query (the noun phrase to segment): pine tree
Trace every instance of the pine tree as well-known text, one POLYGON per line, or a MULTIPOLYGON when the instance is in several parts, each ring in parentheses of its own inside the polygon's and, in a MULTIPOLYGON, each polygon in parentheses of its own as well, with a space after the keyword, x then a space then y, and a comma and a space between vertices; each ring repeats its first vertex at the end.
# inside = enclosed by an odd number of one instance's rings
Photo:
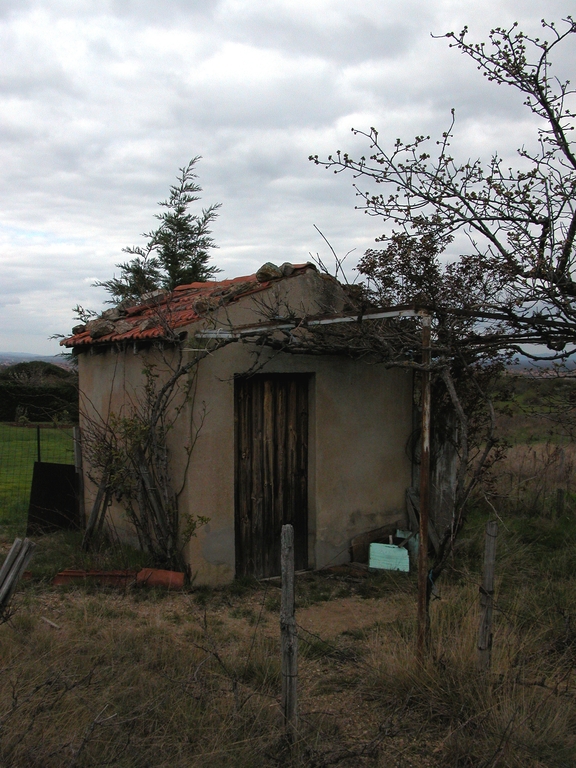
POLYGON ((213 266, 209 266, 210 250, 216 247, 210 232, 210 226, 217 216, 221 204, 214 204, 202 210, 200 215, 189 213, 189 206, 200 199, 197 193, 202 191, 196 180, 195 166, 200 158, 195 156, 185 167, 181 168, 176 185, 171 186, 168 199, 158 203, 164 210, 155 217, 161 222, 157 229, 143 235, 147 240, 146 245, 128 247, 122 250, 134 258, 116 265, 120 270, 120 276, 104 282, 97 282, 96 286, 104 287, 111 295, 113 304, 124 300, 133 301, 152 291, 159 289, 170 291, 179 285, 208 280, 221 270, 213 266))

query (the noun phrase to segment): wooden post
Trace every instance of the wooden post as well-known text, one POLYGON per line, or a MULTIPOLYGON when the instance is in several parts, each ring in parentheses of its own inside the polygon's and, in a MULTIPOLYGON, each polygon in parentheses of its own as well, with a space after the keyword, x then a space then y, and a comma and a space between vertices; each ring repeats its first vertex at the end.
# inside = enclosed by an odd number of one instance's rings
POLYGON ((558 475, 560 483, 562 483, 562 486, 557 488, 556 495, 555 514, 558 519, 564 515, 566 493, 564 485, 566 481, 565 464, 565 452, 564 448, 560 448, 560 463, 558 475))
POLYGON ((82 456, 81 433, 79 426, 73 426, 73 433, 74 455, 75 466, 75 470, 78 477, 78 509, 79 517, 82 526, 86 525, 84 499, 84 492, 83 471, 82 456))
POLYGON ((90 515, 87 522, 82 543, 82 547, 83 551, 88 551, 92 537, 97 527, 101 515, 105 515, 109 499, 108 482, 108 473, 106 469, 102 477, 90 515))
POLYGON ((297 709, 297 659, 298 647, 296 625, 294 613, 295 603, 294 566, 294 532, 293 525, 282 525, 281 538, 281 566, 282 584, 280 625, 281 633, 282 673, 282 703, 286 733, 290 741, 294 741, 296 735, 298 714, 297 709))
POLYGON ((40 427, 38 424, 36 428, 37 436, 37 462, 40 463, 41 461, 41 444, 40 427))
POLYGON ((564 513, 565 503, 565 492, 564 488, 557 488, 556 494, 555 515, 558 518, 562 517, 564 513))
POLYGON ((486 526, 485 549, 484 562, 483 581, 480 591, 481 616, 478 641, 478 666, 481 671, 486 671, 490 668, 492 644, 492 618, 494 587, 495 557, 496 551, 497 522, 489 521, 486 526))
POLYGON ((3 566, 0 572, 0 618, 4 615, 12 595, 25 569, 33 554, 34 549, 36 545, 25 537, 24 541, 17 539, 15 540, 3 566))
POLYGON ((429 367, 431 360, 431 318, 428 314, 422 318, 422 363, 423 367, 421 389, 422 411, 420 481, 419 495, 420 499, 419 526, 418 577, 417 648, 418 656, 422 662, 428 644, 429 628, 428 602, 427 598, 428 582, 428 531, 430 488, 430 434, 431 412, 431 378, 429 367))
POLYGON ((16 538, 13 543, 11 548, 0 570, 0 589, 4 582, 21 550, 22 545, 22 541, 20 538, 16 538))

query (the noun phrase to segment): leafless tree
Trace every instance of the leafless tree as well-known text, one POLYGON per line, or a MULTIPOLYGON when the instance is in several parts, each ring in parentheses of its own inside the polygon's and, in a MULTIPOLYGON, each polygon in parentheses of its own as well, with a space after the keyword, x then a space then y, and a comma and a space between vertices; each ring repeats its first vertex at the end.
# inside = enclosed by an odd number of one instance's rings
MULTIPOLYGON (((480 161, 459 161, 452 156, 450 145, 454 130, 454 110, 450 126, 436 142, 439 151, 433 160, 430 137, 420 135, 407 144, 398 139, 390 149, 382 146, 377 129, 352 131, 368 140, 371 154, 356 159, 341 151, 323 161, 314 155, 309 159, 337 172, 352 171, 362 208, 370 215, 381 217, 394 229, 379 239, 391 247, 402 237, 416 242, 433 234, 437 241, 447 243, 457 232, 464 232, 469 238, 470 253, 458 261, 491 288, 482 298, 481 310, 496 312, 507 318, 507 338, 501 327, 498 342, 501 347, 525 341, 525 332, 536 329, 552 350, 561 351, 574 340, 576 283, 574 279, 576 223, 576 146, 573 140, 575 91, 568 81, 553 76, 551 57, 562 46, 569 45, 576 30, 576 23, 570 16, 559 24, 541 21, 547 40, 527 35, 514 24, 510 29, 498 28, 491 31, 488 44, 469 42, 466 26, 459 34, 451 32, 445 35, 451 45, 473 60, 487 80, 519 90, 524 95, 526 108, 540 120, 535 151, 519 148, 520 169, 505 168, 496 152, 487 164, 480 161), (385 187, 385 192, 376 193, 362 189, 359 183, 370 180, 385 187)), ((368 254, 361 266, 363 273, 379 282, 368 254)))
POLYGON ((406 305, 425 307, 433 316, 431 364, 435 405, 433 429, 438 433, 455 417, 456 429, 446 431, 442 438, 455 441, 459 459, 452 523, 442 534, 431 570, 432 580, 440 574, 464 519, 465 503, 483 471, 496 456, 495 422, 491 391, 504 366, 516 352, 562 362, 575 352, 576 310, 575 252, 576 222, 576 146, 573 139, 575 89, 552 73, 551 58, 560 47, 569 45, 576 31, 576 24, 570 16, 558 24, 541 21, 547 40, 527 35, 515 25, 491 30, 488 44, 468 42, 468 28, 444 36, 454 48, 471 58, 487 80, 521 91, 526 108, 540 120, 535 151, 519 148, 519 169, 505 168, 497 153, 488 161, 457 161, 450 148, 455 126, 454 109, 449 127, 434 144, 429 136, 419 135, 407 144, 398 138, 391 148, 384 147, 376 128, 352 131, 368 140, 370 153, 357 159, 342 151, 323 159, 314 154, 309 160, 337 173, 352 172, 360 209, 383 220, 382 248, 368 250, 358 267, 366 282, 363 291, 357 292, 358 324, 307 331, 302 342, 312 347, 337 350, 393 366, 421 368, 418 322, 410 319, 362 322, 375 306, 406 305), (469 251, 449 261, 444 252, 462 232, 468 237, 469 251), (364 181, 380 185, 383 191, 365 190, 364 181), (550 351, 545 354, 534 353, 534 344, 550 351))

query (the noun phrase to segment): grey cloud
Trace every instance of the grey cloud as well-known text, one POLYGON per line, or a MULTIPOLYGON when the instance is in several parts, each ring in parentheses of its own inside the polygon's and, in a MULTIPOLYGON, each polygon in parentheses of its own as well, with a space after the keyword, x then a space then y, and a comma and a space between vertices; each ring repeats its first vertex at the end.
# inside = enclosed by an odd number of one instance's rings
POLYGON ((52 51, 37 47, 41 31, 29 29, 28 34, 14 33, 13 27, 5 22, 0 24, 0 93, 12 96, 16 96, 22 99, 37 97, 47 91, 73 92, 72 79, 65 71, 61 62, 55 58, 52 51))
MULTIPOLYGON (((76 302, 98 308, 106 296, 89 286, 93 275, 106 280, 123 257, 121 247, 140 242, 139 234, 153 227, 157 201, 164 198, 179 166, 197 153, 205 157, 199 167, 204 203, 224 203, 213 232, 220 247, 214 257, 226 276, 249 272, 267 260, 307 260, 309 250, 326 256, 325 246, 312 226, 317 223, 341 254, 355 247, 350 266, 383 230, 384 224, 356 210, 351 176, 336 176, 307 162, 309 153, 326 154, 340 147, 360 154, 367 145, 350 134, 349 127, 380 127, 384 141, 428 131, 435 136, 446 127, 451 105, 457 107, 457 151, 489 152, 492 144, 508 153, 534 133, 521 108, 506 89, 490 86, 459 54, 428 35, 469 21, 477 40, 502 17, 512 19, 517 11, 511 0, 472 0, 462 8, 444 0, 432 4, 423 0, 365 0, 362 6, 327 0, 321 7, 296 0, 193 2, 176 0, 168 6, 149 0, 31 0, 0 5, 0 278, 3 294, 20 300, 0 311, 0 348, 27 351, 58 350, 45 337, 72 326, 71 308, 76 302), (73 30, 74 38, 50 33, 62 26, 73 30), (324 6, 325 16, 312 13, 324 6)), ((537 21, 546 7, 558 17, 570 7, 564 0, 527 0, 520 10, 525 17, 537 21)))
POLYGON ((335 86, 333 74, 328 70, 318 73, 292 71, 287 61, 285 70, 272 82, 241 83, 234 79, 231 83, 222 83, 216 93, 210 82, 193 86, 186 92, 182 93, 178 105, 172 109, 176 120, 188 119, 201 126, 215 125, 221 128, 233 126, 238 130, 248 127, 259 130, 273 127, 316 126, 328 124, 337 118, 341 111, 351 108, 351 101, 340 94, 335 86))
POLYGON ((170 3, 161 3, 156 0, 109 0, 106 4, 107 11, 120 18, 127 17, 145 20, 147 23, 152 22, 161 26, 172 26, 175 21, 187 20, 191 17, 196 18, 211 18, 217 9, 222 4, 222 0, 170 0, 170 3))
POLYGON ((0 5, 0 19, 8 20, 20 15, 35 4, 35 0, 4 0, 0 5))
POLYGON ((9 294, 0 294, 0 308, 4 307, 8 305, 15 305, 20 303, 20 298, 16 297, 9 294))
POLYGON ((396 58, 406 50, 414 35, 414 30, 409 23, 386 23, 385 19, 374 19, 354 13, 336 23, 327 19, 322 23, 306 24, 286 10, 283 14, 272 8, 268 12, 242 18, 230 29, 233 39, 246 41, 258 46, 282 50, 293 55, 303 55, 325 58, 343 63, 354 63, 368 59, 381 59, 396 58))

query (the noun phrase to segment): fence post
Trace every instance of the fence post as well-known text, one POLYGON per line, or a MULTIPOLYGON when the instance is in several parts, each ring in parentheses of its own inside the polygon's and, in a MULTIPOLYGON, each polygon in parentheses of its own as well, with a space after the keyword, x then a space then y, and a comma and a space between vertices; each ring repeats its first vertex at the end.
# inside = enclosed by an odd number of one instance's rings
POLYGON ((564 448, 560 448, 560 458, 557 476, 559 484, 560 484, 556 489, 555 497, 551 505, 550 516, 552 520, 562 517, 564 513, 565 503, 565 489, 563 486, 565 482, 565 474, 564 470, 565 456, 564 448))
POLYGON ((40 463, 41 461, 41 444, 40 427, 38 424, 36 428, 37 438, 37 462, 40 463))
POLYGON ((79 426, 74 426, 73 431, 74 451, 75 469, 78 479, 78 505, 79 517, 83 527, 86 522, 85 516, 84 497, 83 469, 82 458, 81 431, 79 426))
POLYGON ((422 419, 420 473, 420 507, 418 563, 417 643, 417 650, 418 658, 422 663, 429 642, 428 567, 428 538, 430 491, 430 437, 431 415, 431 374, 429 368, 431 360, 431 318, 428 314, 422 317, 422 367, 421 381, 422 419))
POLYGON ((557 488, 556 494, 555 515, 557 518, 561 518, 564 514, 565 502, 565 492, 564 488, 557 488))
POLYGON ((294 532, 292 524, 282 525, 281 538, 281 570, 282 584, 280 625, 281 633, 282 679, 282 703, 286 733, 289 740, 293 742, 296 736, 298 715, 297 706, 297 661, 298 647, 296 625, 294 613, 295 604, 294 565, 294 532))
POLYGON ((492 639, 492 618, 494 587, 495 557, 496 551, 497 521, 489 521, 486 526, 483 582, 480 588, 480 595, 481 615, 478 642, 478 666, 481 671, 488 671, 491 663, 492 639))

